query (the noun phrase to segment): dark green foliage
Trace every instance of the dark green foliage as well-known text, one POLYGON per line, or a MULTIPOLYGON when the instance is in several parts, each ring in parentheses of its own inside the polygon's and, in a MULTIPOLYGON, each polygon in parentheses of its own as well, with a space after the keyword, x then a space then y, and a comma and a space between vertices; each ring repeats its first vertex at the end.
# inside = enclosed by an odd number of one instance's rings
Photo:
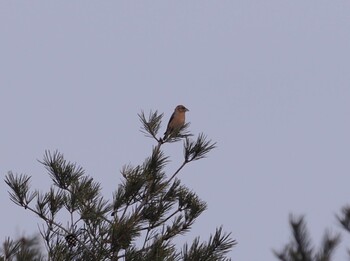
MULTIPOLYGON (((336 216, 337 219, 340 224, 344 230, 346 230, 349 234, 350 232, 350 206, 346 206, 341 210, 341 214, 336 216)), ((350 250, 348 247, 348 253, 350 259, 350 250)))
POLYGON ((66 161, 61 153, 56 152, 52 154, 48 151, 46 151, 42 162, 39 162, 44 165, 52 179, 55 184, 61 189, 65 189, 78 181, 79 178, 84 175, 84 171, 82 167, 78 166, 74 163, 66 162, 66 161))
POLYGON ((18 205, 24 207, 39 216, 43 223, 40 231, 45 243, 49 260, 164 260, 226 260, 225 255, 235 245, 235 241, 230 238, 230 234, 223 234, 220 227, 207 243, 200 243, 198 237, 187 251, 187 243, 182 251, 176 248, 172 240, 177 236, 186 234, 191 228, 197 218, 206 210, 207 206, 196 194, 184 185, 177 177, 181 170, 190 162, 204 158, 216 146, 201 133, 195 141, 189 140, 188 123, 176 133, 172 133, 165 141, 157 137, 161 123, 162 116, 151 112, 147 120, 143 112, 139 115, 142 126, 142 132, 148 136, 155 139, 157 143, 153 148, 150 156, 141 164, 134 167, 130 165, 124 167, 121 172, 122 180, 114 193, 112 203, 102 197, 100 184, 85 174, 83 168, 74 163, 65 160, 63 154, 57 152, 51 153, 47 150, 41 163, 46 168, 53 184, 47 193, 30 192, 29 182, 31 177, 24 175, 15 176, 11 172, 6 176, 5 181, 10 188, 10 199, 18 205), (164 168, 169 164, 169 159, 161 149, 164 144, 181 140, 185 137, 184 148, 184 160, 173 174, 167 175, 164 168))
POLYGON ((337 246, 339 245, 340 241, 340 236, 338 235, 333 235, 328 231, 326 231, 323 238, 320 249, 319 250, 317 254, 316 252, 315 259, 317 261, 328 261, 332 260, 331 258, 337 246))
POLYGON ((216 143, 212 143, 212 141, 211 140, 207 140, 206 136, 202 133, 200 133, 196 141, 192 141, 188 138, 186 137, 184 145, 184 151, 185 161, 188 162, 201 159, 206 157, 207 153, 208 153, 213 149, 216 147, 216 143))
POLYGON ((37 196, 37 192, 33 192, 31 193, 29 192, 30 188, 30 177, 27 176, 23 174, 17 175, 16 176, 11 172, 9 172, 5 179, 6 184, 11 188, 12 192, 13 193, 9 193, 11 201, 18 205, 26 208, 31 201, 37 196))
POLYGON ((44 256, 42 256, 40 248, 40 241, 38 237, 32 237, 28 238, 26 237, 22 237, 19 239, 14 241, 8 238, 3 244, 0 253, 0 261, 25 261, 29 260, 38 261, 45 260, 44 256))
POLYGON ((149 114, 148 121, 143 111, 139 114, 138 114, 140 121, 142 124, 141 132, 145 134, 147 137, 151 137, 152 138, 157 139, 156 136, 158 133, 161 126, 161 122, 163 115, 163 114, 158 115, 158 112, 156 111, 153 113, 151 110, 149 114))
POLYGON ((304 217, 295 218, 291 216, 290 219, 290 224, 293 236, 290 242, 284 247, 282 251, 274 251, 275 255, 279 260, 284 261, 330 261, 333 254, 337 246, 340 242, 340 238, 338 234, 333 236, 328 232, 325 233, 324 237, 319 250, 317 251, 313 248, 311 242, 304 218, 304 217))
POLYGON ((183 247, 183 250, 181 256, 183 261, 208 260, 206 261, 214 260, 218 260, 222 261, 227 260, 232 260, 225 257, 225 255, 236 243, 236 241, 230 238, 230 234, 226 234, 222 232, 222 227, 216 230, 215 235, 210 237, 208 242, 200 243, 198 238, 195 239, 190 248, 189 248, 187 244, 183 247))
POLYGON ((346 206, 344 207, 343 207, 341 215, 336 215, 337 219, 342 226, 346 231, 350 233, 350 206, 346 206))

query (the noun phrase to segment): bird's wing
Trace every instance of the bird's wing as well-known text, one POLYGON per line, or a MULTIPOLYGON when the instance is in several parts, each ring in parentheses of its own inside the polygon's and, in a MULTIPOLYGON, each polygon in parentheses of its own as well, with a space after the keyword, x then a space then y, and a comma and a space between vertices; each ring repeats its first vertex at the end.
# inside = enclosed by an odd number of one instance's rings
POLYGON ((168 131, 170 131, 171 126, 170 128, 171 123, 173 120, 175 116, 175 111, 171 116, 168 123, 166 131, 164 134, 168 133, 168 131))

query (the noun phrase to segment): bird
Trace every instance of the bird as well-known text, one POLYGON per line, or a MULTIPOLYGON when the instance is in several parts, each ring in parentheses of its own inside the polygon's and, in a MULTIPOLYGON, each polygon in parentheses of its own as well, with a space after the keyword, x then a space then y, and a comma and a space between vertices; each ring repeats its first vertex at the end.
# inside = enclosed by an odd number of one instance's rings
POLYGON ((168 123, 166 131, 165 131, 163 140, 165 140, 169 135, 175 131, 179 131, 181 128, 185 123, 185 114, 188 110, 189 111, 186 107, 182 105, 177 105, 168 123))

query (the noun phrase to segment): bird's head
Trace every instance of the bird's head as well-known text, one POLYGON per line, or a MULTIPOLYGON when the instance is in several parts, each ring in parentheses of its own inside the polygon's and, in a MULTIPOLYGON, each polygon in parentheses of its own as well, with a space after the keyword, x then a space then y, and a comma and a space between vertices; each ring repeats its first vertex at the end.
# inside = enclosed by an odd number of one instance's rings
POLYGON ((185 112, 189 111, 186 107, 182 105, 178 105, 175 109, 175 111, 181 112, 185 112))

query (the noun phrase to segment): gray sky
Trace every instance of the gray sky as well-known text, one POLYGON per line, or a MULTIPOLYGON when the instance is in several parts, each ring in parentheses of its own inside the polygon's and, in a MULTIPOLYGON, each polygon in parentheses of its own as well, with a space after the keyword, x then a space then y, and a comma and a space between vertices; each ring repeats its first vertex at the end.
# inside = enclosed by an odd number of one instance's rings
MULTIPOLYGON (((191 122, 191 131, 195 134, 203 132, 219 144, 207 159, 190 164, 180 175, 182 181, 208 203, 208 210, 198 219, 191 232, 180 240, 191 242, 197 234, 204 240, 222 224, 225 231, 231 231, 239 243, 230 254, 235 261, 275 260, 270 249, 279 249, 289 240, 288 214, 305 214, 315 244, 319 244, 325 228, 340 232, 334 216, 346 204, 350 204, 349 192, 350 114, 350 2, 317 0, 303 1, 270 0, 266 1, 203 1, 1 1, 0 6, 0 113, 2 122, 0 144, 0 171, 3 176, 10 171, 32 175, 32 187, 46 190, 51 182, 44 169, 36 160, 41 159, 46 149, 59 150, 66 158, 83 166, 87 173, 102 184, 104 195, 110 198, 120 179, 119 171, 125 163, 139 164, 150 153, 153 141, 144 137, 139 131, 140 126, 137 115, 141 111, 158 110, 166 114, 163 129, 176 104, 183 104, 190 109, 187 119, 191 122)), ((5 184, 0 182, 2 218, 0 239, 25 233, 29 235, 37 231, 38 218, 10 202, 5 184)), ((182 144, 167 144, 164 150, 173 157, 168 173, 175 170, 182 160, 182 144)), ((345 260, 346 253, 344 241, 337 253, 337 260, 345 260)))

